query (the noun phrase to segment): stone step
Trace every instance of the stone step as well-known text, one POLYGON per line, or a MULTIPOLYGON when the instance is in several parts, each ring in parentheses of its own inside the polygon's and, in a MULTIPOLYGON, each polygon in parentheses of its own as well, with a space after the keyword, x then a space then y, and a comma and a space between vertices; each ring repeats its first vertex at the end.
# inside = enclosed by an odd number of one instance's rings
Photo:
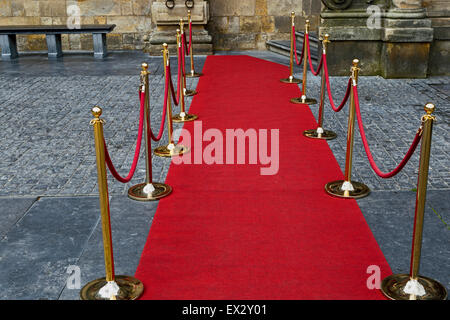
MULTIPOLYGON (((266 42, 267 50, 286 56, 290 56, 290 40, 270 40, 266 42)), ((317 33, 311 31, 310 36, 310 44, 311 54, 312 60, 317 61, 320 56, 321 44, 317 37, 317 33)), ((296 36, 297 42, 296 41, 297 53, 299 55, 301 55, 301 51, 303 46, 303 42, 304 32, 296 32, 296 36)))

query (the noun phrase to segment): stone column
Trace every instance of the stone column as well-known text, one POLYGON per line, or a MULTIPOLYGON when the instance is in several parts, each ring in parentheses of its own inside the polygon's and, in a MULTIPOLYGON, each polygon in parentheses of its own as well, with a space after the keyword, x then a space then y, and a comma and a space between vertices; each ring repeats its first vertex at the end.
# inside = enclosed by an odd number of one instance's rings
POLYGON ((381 61, 381 67, 382 75, 387 78, 410 77, 426 77, 428 72, 428 65, 430 50, 430 46, 433 41, 433 30, 431 24, 431 20, 427 18, 426 10, 423 7, 422 0, 392 0, 392 5, 386 14, 384 23, 383 42, 383 47, 381 61))
POLYGON ((433 30, 421 0, 323 0, 324 8, 321 14, 322 22, 320 29, 320 34, 329 33, 332 42, 329 46, 329 57, 330 73, 336 75, 348 75, 352 59, 358 57, 361 61, 362 74, 369 75, 381 75, 387 78, 418 78, 427 76, 430 45, 433 40, 433 30), (374 10, 368 10, 368 6, 373 6, 374 10))
POLYGON ((194 54, 212 54, 213 50, 212 43, 212 39, 205 27, 209 20, 209 2, 199 0, 191 1, 195 4, 192 9, 187 8, 184 0, 173 0, 174 6, 172 9, 168 8, 165 0, 155 0, 152 5, 152 19, 154 24, 156 24, 156 29, 150 34, 149 43, 145 51, 151 55, 160 56, 163 42, 169 44, 171 55, 175 55, 176 31, 179 27, 179 23, 181 18, 185 21, 185 31, 187 40, 189 41, 189 31, 187 17, 187 11, 191 9, 191 15, 193 23, 193 44, 194 54))

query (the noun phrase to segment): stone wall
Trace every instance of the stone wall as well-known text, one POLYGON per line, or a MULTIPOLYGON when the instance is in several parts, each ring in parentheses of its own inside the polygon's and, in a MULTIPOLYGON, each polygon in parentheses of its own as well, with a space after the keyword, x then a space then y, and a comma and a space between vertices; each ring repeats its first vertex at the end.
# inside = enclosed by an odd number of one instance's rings
MULTIPOLYGON (((145 37, 152 28, 151 15, 151 1, 146 0, 33 0, 0 0, 0 25, 66 25, 68 20, 67 8, 72 5, 78 5, 80 9, 80 24, 116 24, 117 26, 113 32, 107 36, 109 49, 143 49, 145 37)), ((63 50, 92 50, 92 35, 84 34, 62 35, 63 50)), ((45 35, 28 35, 17 37, 19 51, 27 51, 46 50, 45 35)))
MULTIPOLYGON (((107 36, 109 49, 113 50, 122 49, 143 49, 147 47, 149 34, 157 27, 152 19, 151 4, 157 0, 0 0, 0 25, 35 25, 40 24, 47 25, 66 24, 68 19, 67 8, 75 4, 79 6, 81 24, 117 24, 116 30, 107 36)), ((313 31, 317 28, 321 4, 319 0, 209 0, 211 20, 207 26, 209 33, 213 36, 214 50, 265 49, 265 42, 270 39, 289 39, 289 13, 294 10, 297 14, 296 22, 301 30, 306 16, 311 20, 313 31)), ((92 35, 63 35, 63 50, 92 50, 92 35)), ((46 50, 45 35, 18 36, 19 51, 29 51, 46 50)), ((176 3, 184 4, 184 0, 176 0, 176 3)))
POLYGON ((266 41, 274 39, 282 40, 289 39, 290 33, 290 12, 295 10, 297 29, 302 30, 307 16, 311 21, 312 30, 316 30, 318 25, 321 6, 321 2, 317 0, 229 0, 225 1, 221 0, 210 0, 211 19, 208 27, 210 32, 213 36, 214 50, 234 50, 257 49, 264 50, 266 41))
MULTIPOLYGON (((149 35, 156 29, 156 25, 152 18, 151 5, 157 0, 0 0, 0 25, 44 24, 45 25, 66 24, 68 19, 67 8, 75 4, 79 6, 82 24, 117 24, 116 29, 108 37, 108 45, 111 50, 128 49, 142 50, 148 47, 149 35)), ((306 17, 310 19, 313 32, 318 28, 321 5, 321 0, 209 0, 210 18, 207 28, 213 39, 214 50, 226 50, 265 49, 266 40, 276 39, 281 40, 289 38, 290 24, 289 12, 295 11, 297 15, 296 22, 298 31, 302 29, 306 17)), ((424 5, 433 24, 435 39, 432 45, 431 54, 442 57, 448 53, 450 36, 450 0, 423 0, 424 5)), ((92 50, 92 35, 63 35, 63 50, 92 50)), ((18 36, 19 51, 29 51, 46 50, 45 35, 18 36)), ((177 4, 184 4, 184 0, 175 0, 177 4)))

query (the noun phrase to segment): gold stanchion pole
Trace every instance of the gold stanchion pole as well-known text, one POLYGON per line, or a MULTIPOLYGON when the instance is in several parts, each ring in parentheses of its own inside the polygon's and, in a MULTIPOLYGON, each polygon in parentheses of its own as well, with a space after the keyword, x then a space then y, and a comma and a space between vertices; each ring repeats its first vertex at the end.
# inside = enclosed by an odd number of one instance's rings
MULTIPOLYGON (((179 123, 182 122, 187 122, 196 120, 198 117, 197 115, 191 114, 186 113, 185 108, 185 99, 184 90, 180 90, 180 114, 174 115, 172 118, 173 122, 179 123)), ((181 30, 177 29, 177 44, 178 48, 181 48, 182 44, 182 40, 181 36, 180 31, 181 30)), ((181 88, 186 88, 185 77, 180 77, 181 81, 182 81, 181 88)), ((179 49, 178 52, 180 51, 179 49)))
MULTIPOLYGON (((182 73, 183 71, 182 77, 184 81, 184 85, 183 88, 185 96, 193 96, 197 94, 198 92, 195 90, 188 90, 186 87, 186 74, 185 65, 182 65, 182 73)), ((181 38, 182 36, 181 41, 183 41, 184 37, 184 22, 182 18, 180 20, 180 26, 181 38)), ((184 62, 185 52, 185 48, 182 53, 182 57, 179 57, 179 60, 181 64, 183 59, 184 62)))
MULTIPOLYGON (((331 195, 342 198, 351 198, 356 199, 364 197, 370 193, 370 189, 365 184, 351 180, 354 135, 355 117, 355 104, 353 90, 351 91, 348 123, 347 146, 345 172, 345 180, 339 180, 328 183, 325 187, 326 192, 331 195)), ((358 85, 358 76, 360 68, 358 67, 359 61, 358 59, 353 60, 353 65, 351 69, 352 75, 352 88, 358 85)))
MULTIPOLYGON (((189 148, 185 146, 174 143, 173 136, 172 108, 171 99, 171 90, 169 86, 167 106, 167 114, 168 136, 168 140, 170 144, 158 147, 154 150, 154 154, 158 156, 164 157, 168 157, 180 155, 189 152, 189 148)), ((165 77, 168 77, 166 67, 170 65, 170 62, 168 46, 165 42, 163 45, 163 57, 164 63, 165 77)))
POLYGON ((92 281, 85 285, 80 292, 80 298, 83 300, 133 300, 138 298, 142 293, 144 288, 142 282, 135 278, 130 276, 116 276, 114 273, 114 264, 112 243, 108 191, 106 171, 105 155, 103 131, 103 126, 104 120, 100 118, 103 110, 97 106, 92 109, 92 113, 95 118, 91 121, 94 131, 98 178, 98 182, 102 227, 105 265, 106 277, 92 281))
POLYGON ((419 275, 419 271, 422 241, 424 216, 426 197, 430 154, 433 124, 435 120, 433 113, 436 107, 430 103, 425 106, 426 115, 422 118, 423 127, 418 181, 417 185, 415 214, 410 269, 410 274, 396 274, 389 276, 382 281, 381 288, 384 295, 393 300, 445 300, 447 297, 447 292, 444 286, 435 280, 419 275))
POLYGON ((309 35, 310 24, 310 20, 306 20, 305 29, 305 37, 304 41, 305 43, 304 48, 304 52, 303 54, 304 58, 302 87, 302 96, 299 98, 294 98, 290 100, 292 103, 301 104, 306 104, 310 105, 317 104, 317 99, 307 98, 306 87, 307 89, 307 81, 308 59, 308 48, 306 42, 306 36, 309 35))
MULTIPOLYGON (((288 78, 284 78, 280 80, 283 83, 297 84, 301 82, 301 80, 296 78, 295 79, 293 74, 294 66, 294 41, 296 41, 295 36, 295 31, 291 30, 290 41, 290 74, 288 78)), ((292 28, 295 28, 295 12, 291 12, 291 24, 292 28)))
MULTIPOLYGON (((324 130, 323 127, 324 102, 326 89, 325 87, 326 83, 325 74, 325 68, 322 68, 321 73, 321 86, 320 101, 318 121, 318 125, 317 129, 312 129, 304 131, 303 135, 309 138, 329 140, 335 139, 338 135, 334 132, 329 130, 324 130)), ((323 46, 323 54, 326 55, 327 45, 330 41, 329 40, 329 35, 325 34, 322 42, 323 46)))
POLYGON ((152 181, 151 140, 150 105, 149 78, 148 63, 142 63, 141 80, 140 91, 145 94, 144 115, 145 144, 146 176, 145 183, 138 184, 131 187, 128 191, 128 195, 131 199, 141 201, 151 201, 158 200, 169 195, 172 191, 172 189, 169 185, 162 183, 152 181))
MULTIPOLYGON (((190 69, 191 67, 190 73, 186 75, 189 78, 194 78, 198 77, 203 76, 203 74, 195 71, 194 61, 193 48, 193 43, 189 43, 190 48, 189 53, 190 51, 190 69)), ((188 22, 191 27, 192 23, 191 10, 188 10, 188 22)))

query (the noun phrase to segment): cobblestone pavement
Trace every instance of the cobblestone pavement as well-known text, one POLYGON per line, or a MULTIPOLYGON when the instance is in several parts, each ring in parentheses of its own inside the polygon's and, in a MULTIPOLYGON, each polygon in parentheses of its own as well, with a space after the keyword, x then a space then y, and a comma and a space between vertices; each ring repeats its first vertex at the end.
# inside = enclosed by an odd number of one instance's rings
MULTIPOLYGON (((92 67, 68 72, 70 68, 42 70, 24 58, 19 71, 7 62, 0 62, 0 67, 4 69, 0 76, 0 116, 2 127, 0 134, 0 196, 33 195, 83 195, 96 194, 96 172, 92 133, 89 123, 91 118, 90 109, 97 104, 104 108, 103 118, 107 121, 105 128, 105 137, 114 162, 121 173, 125 175, 133 157, 138 124, 139 106, 137 92, 139 81, 139 67, 144 58, 149 62, 151 73, 151 115, 153 127, 158 128, 162 109, 163 78, 160 58, 150 58, 137 54, 134 59, 128 55, 123 67, 117 67, 117 75, 109 66, 97 67, 96 62, 88 62, 97 68, 96 73, 91 73, 92 67), (104 69, 106 75, 96 74, 104 69)), ((384 171, 393 169, 406 152, 420 123, 424 104, 430 101, 437 105, 437 121, 434 129, 429 184, 429 189, 448 189, 450 184, 449 138, 450 106, 449 77, 408 80, 387 80, 380 77, 361 77, 359 85, 362 112, 369 142, 377 162, 384 171)), ((415 153, 410 162, 397 177, 385 180, 377 177, 370 168, 357 130, 355 134, 354 180, 364 182, 373 190, 410 190, 415 187, 417 177, 419 152, 415 153)), ((337 114, 333 112, 327 103, 325 115, 325 127, 338 133, 338 139, 328 142, 342 168, 345 164, 347 109, 337 114)), ((140 161, 136 175, 129 184, 124 185, 110 179, 110 194, 125 194, 129 186, 141 182, 145 175, 144 161, 140 161)), ((171 160, 154 157, 153 162, 155 180, 163 181, 171 160)), ((331 81, 335 100, 339 100, 343 95, 347 81, 347 77, 333 77, 331 81)), ((320 90, 320 78, 309 73, 308 86, 308 95, 317 98, 320 90)), ((267 52, 249 52, 254 56, 283 63, 287 62, 286 58, 267 52)), ((197 59, 198 70, 202 67, 205 58, 201 57, 197 59)), ((188 86, 195 87, 198 80, 188 80, 188 86)), ((317 118, 318 105, 310 107, 317 118)), ((174 77, 177 63, 173 60, 174 77)), ((188 98, 187 106, 193 98, 188 98)), ((167 142, 163 139, 159 144, 167 142)))
MULTIPOLYGON (((92 130, 88 123, 93 117, 90 111, 95 104, 103 108, 102 118, 106 120, 105 137, 113 162, 121 174, 126 174, 133 158, 136 141, 139 115, 139 102, 138 97, 140 54, 131 66, 136 69, 133 75, 119 74, 102 76, 77 74, 68 76, 66 71, 41 77, 34 74, 30 77, 14 72, 0 74, 0 116, 2 127, 0 134, 0 143, 2 151, 0 155, 0 196, 35 195, 82 195, 97 194, 95 157, 92 130)), ((164 85, 160 58, 151 58, 146 56, 144 60, 149 61, 151 97, 151 118, 154 131, 158 130, 162 112, 164 85)), ((145 162, 141 160, 132 181, 126 186, 109 177, 109 194, 125 194, 131 185, 142 182, 145 177, 145 162)), ((171 160, 153 157, 154 181, 164 181, 171 160)), ((160 142, 152 144, 153 148, 162 144, 167 144, 167 128, 160 142)), ((187 79, 188 87, 196 87, 198 79, 187 79)), ((173 61, 173 81, 176 82, 176 61, 173 61)), ((198 69, 202 68, 204 57, 197 60, 198 69)), ((186 98, 188 108, 192 98, 186 98)), ((144 160, 144 147, 140 157, 144 160)), ((183 125, 174 124, 175 129, 183 125)), ((180 109, 174 107, 174 112, 180 109)))

